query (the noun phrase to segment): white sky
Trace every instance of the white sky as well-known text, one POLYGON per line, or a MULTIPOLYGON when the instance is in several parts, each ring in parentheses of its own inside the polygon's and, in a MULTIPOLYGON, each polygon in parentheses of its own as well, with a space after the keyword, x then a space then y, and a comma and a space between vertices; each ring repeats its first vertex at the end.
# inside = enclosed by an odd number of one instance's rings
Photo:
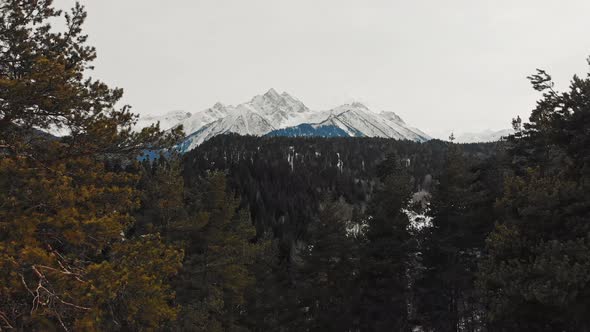
MULTIPOLYGON (((525 78, 538 67, 548 70, 556 80, 558 87, 564 88, 573 74, 587 72, 586 58, 590 53, 590 1, 586 0, 428 0, 288 0, 82 0, 88 11, 86 30, 99 53, 93 76, 125 90, 124 102, 133 105, 135 113, 160 114, 173 110, 200 111, 219 101, 228 104, 242 103, 272 87, 279 91, 286 91, 313 109, 328 109, 353 100, 364 102, 373 109, 394 111, 409 123, 431 134, 445 136, 451 129, 460 132, 507 128, 515 115, 527 118, 538 96, 525 78)), ((57 7, 71 7, 73 0, 55 0, 57 7)))

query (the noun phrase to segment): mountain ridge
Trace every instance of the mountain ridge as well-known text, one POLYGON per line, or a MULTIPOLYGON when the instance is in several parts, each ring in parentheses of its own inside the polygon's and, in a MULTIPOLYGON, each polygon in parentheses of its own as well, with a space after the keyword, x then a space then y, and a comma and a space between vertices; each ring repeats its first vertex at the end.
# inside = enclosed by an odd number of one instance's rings
MULTIPOLYGON (((166 130, 182 125, 187 135, 184 142, 179 145, 179 149, 183 152, 189 151, 214 136, 229 133, 236 133, 242 135, 265 136, 309 136, 332 137, 336 136, 367 137, 383 137, 397 139, 404 139, 422 142, 430 139, 430 136, 415 128, 408 126, 395 112, 376 112, 359 102, 340 105, 331 109, 320 111, 312 110, 299 100, 286 92, 279 93, 271 87, 266 93, 252 97, 249 101, 236 105, 228 105, 218 102, 211 107, 195 113, 188 113, 179 111, 163 114, 160 128, 166 130), (176 124, 172 124, 173 120, 178 120, 176 124)), ((150 121, 155 122, 159 121, 158 117, 153 116, 140 119, 136 128, 149 125, 150 121)))

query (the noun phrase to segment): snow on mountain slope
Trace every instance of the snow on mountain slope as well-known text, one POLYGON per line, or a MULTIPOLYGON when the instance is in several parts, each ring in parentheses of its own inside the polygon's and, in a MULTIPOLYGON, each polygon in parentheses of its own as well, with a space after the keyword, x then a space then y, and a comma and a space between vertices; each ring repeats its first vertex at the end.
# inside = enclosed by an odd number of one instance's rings
POLYGON ((364 105, 359 103, 353 103, 340 106, 332 110, 330 117, 320 124, 325 125, 334 125, 345 131, 351 136, 384 137, 399 139, 405 139, 419 141, 425 141, 431 138, 418 130, 406 126, 402 119, 394 113, 390 112, 377 114, 371 111, 364 105))
POLYGON ((469 143, 488 142, 492 142, 499 141, 503 137, 510 135, 514 133, 514 129, 503 129, 498 131, 490 130, 486 130, 481 132, 473 133, 464 133, 460 135, 456 138, 456 143, 469 143))
POLYGON ((271 89, 263 95, 256 96, 249 102, 244 105, 249 107, 263 116, 276 128, 281 128, 301 123, 307 120, 312 112, 300 101, 294 98, 285 92, 279 94, 273 89, 271 89))
MULTIPOLYGON (((172 128, 176 126, 184 120, 190 117, 191 113, 183 111, 177 110, 179 111, 172 111, 162 115, 156 115, 140 116, 135 124, 132 128, 135 131, 139 131, 143 128, 148 127, 153 124, 160 123, 160 130, 167 130, 172 128)), ((70 128, 66 127, 59 127, 52 125, 47 129, 42 130, 47 133, 54 136, 59 137, 67 136, 71 134, 70 128)))
POLYGON ((273 88, 264 94, 256 96, 248 102, 240 104, 236 106, 217 103, 212 107, 202 111, 194 113, 189 117, 184 119, 180 122, 183 126, 185 133, 190 134, 194 133, 209 124, 228 116, 233 113, 239 112, 250 111, 258 114, 266 120, 269 124, 275 128, 283 128, 288 126, 295 125, 314 119, 318 112, 314 112, 310 110, 300 101, 286 93, 278 94, 273 88))
POLYGON ((202 111, 194 113, 191 116, 184 119, 178 124, 183 125, 183 129, 185 134, 189 135, 197 131, 207 125, 211 123, 227 116, 232 109, 232 106, 228 107, 218 102, 212 107, 202 111))
POLYGON ((229 133, 234 133, 242 135, 253 135, 260 136, 272 131, 275 129, 266 119, 259 114, 245 107, 239 107, 231 111, 228 115, 222 118, 208 124, 188 136, 180 146, 180 151, 185 152, 191 150, 205 141, 217 135, 229 133))
POLYGON ((225 133, 234 133, 246 135, 264 135, 272 132, 276 136, 340 136, 344 135, 353 136, 384 137, 422 141, 430 139, 428 135, 414 128, 408 127, 398 115, 392 112, 385 112, 377 113, 360 103, 346 104, 327 111, 312 111, 300 101, 285 92, 280 94, 272 88, 267 93, 253 97, 250 101, 235 106, 218 103, 212 107, 192 114, 188 113, 173 112, 161 117, 150 117, 142 119, 137 127, 144 126, 159 120, 163 129, 168 129, 178 125, 183 125, 184 131, 187 135, 186 141, 182 143, 180 149, 184 151, 190 150, 213 136, 225 133), (174 119, 178 120, 174 125, 174 119), (304 124, 309 126, 299 126, 304 124))
POLYGON ((317 123, 327 118, 330 113, 313 111, 308 108, 300 101, 285 92, 279 94, 275 89, 271 89, 263 95, 255 96, 248 102, 235 106, 218 103, 212 107, 203 111, 195 113, 180 122, 188 135, 187 140, 182 146, 182 150, 190 150, 215 135, 226 133, 233 133, 255 135, 264 135, 276 129, 289 127, 305 123, 317 123))
POLYGON ((395 113, 393 112, 385 112, 385 111, 378 114, 382 116, 382 117, 390 121, 397 123, 401 125, 405 125, 405 123, 401 117, 395 113))
POLYGON ((183 111, 173 111, 160 116, 152 116, 140 117, 137 122, 135 126, 136 130, 140 130, 142 128, 147 127, 160 121, 160 129, 167 130, 172 128, 176 126, 181 122, 190 117, 191 117, 191 113, 183 111))

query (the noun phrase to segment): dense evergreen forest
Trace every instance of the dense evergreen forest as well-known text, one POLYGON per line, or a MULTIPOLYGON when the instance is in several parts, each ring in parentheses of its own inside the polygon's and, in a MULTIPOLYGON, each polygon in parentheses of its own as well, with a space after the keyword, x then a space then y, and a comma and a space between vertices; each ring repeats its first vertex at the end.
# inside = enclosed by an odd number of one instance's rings
POLYGON ((255 306, 250 311, 257 318, 252 328, 260 330, 260 322, 271 321, 262 330, 298 329, 309 330, 405 330, 420 326, 446 331, 452 324, 459 329, 478 330, 483 329, 482 304, 474 295, 477 256, 484 250, 486 236, 494 225, 493 202, 502 192, 500 167, 506 143, 459 145, 435 140, 425 143, 374 138, 292 138, 244 137, 235 135, 216 137, 184 156, 184 176, 188 190, 210 172, 224 172, 232 189, 242 197, 242 207, 249 210, 259 238, 274 241, 276 249, 271 265, 273 273, 262 280, 256 298, 281 299, 271 305, 274 314, 255 306), (439 228, 436 213, 450 213, 449 206, 461 201, 470 210, 452 225, 439 228), (445 310, 432 305, 446 306, 457 300, 443 292, 451 286, 467 293, 456 313, 434 318, 429 315, 442 315, 445 310), (456 260, 457 251, 463 251, 460 266, 437 266, 441 259, 456 260), (441 273, 452 273, 449 281, 441 273), (291 316, 281 317, 283 312, 289 312, 291 316))
MULTIPOLYGON (((231 186, 242 198, 243 206, 249 209, 253 220, 259 232, 272 231, 274 236, 291 242, 307 238, 309 223, 318 218, 320 205, 327 198, 339 200, 346 206, 348 220, 365 213, 372 196, 379 185, 379 177, 389 158, 393 158, 404 164, 416 205, 411 208, 417 213, 422 213, 428 201, 428 197, 443 168, 449 144, 438 140, 432 140, 423 144, 410 141, 401 141, 379 138, 329 138, 246 137, 235 135, 224 135, 215 137, 184 156, 184 178, 190 183, 212 171, 221 171, 226 173, 231 186)), ((476 164, 496 157, 499 143, 461 145, 468 161, 476 164)))
POLYGON ((66 32, 53 32, 47 24, 61 14, 49 1, 0 1, 0 330, 35 331, 575 331, 590 331, 590 76, 573 78, 566 92, 555 91, 550 75, 540 70, 529 78, 534 88, 542 93, 527 122, 513 119, 515 134, 497 143, 463 145, 435 140, 424 143, 373 138, 305 138, 217 136, 183 156, 169 151, 184 136, 180 128, 162 133, 157 124, 136 133, 132 128, 137 118, 128 106, 116 107, 123 92, 86 76, 96 55, 81 29, 87 13, 78 4, 66 16, 66 32), (159 159, 139 161, 145 150, 164 151, 159 159), (69 132, 61 138, 44 133, 55 128, 69 132))

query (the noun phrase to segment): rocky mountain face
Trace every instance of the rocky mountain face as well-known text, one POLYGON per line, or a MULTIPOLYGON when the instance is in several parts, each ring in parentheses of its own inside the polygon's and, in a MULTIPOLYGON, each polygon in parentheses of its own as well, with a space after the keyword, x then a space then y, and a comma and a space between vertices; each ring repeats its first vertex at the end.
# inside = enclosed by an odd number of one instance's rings
POLYGON ((318 111, 310 110, 304 103, 285 92, 279 94, 273 88, 264 94, 253 97, 250 101, 235 106, 218 103, 212 107, 196 113, 176 112, 169 113, 159 117, 148 117, 140 119, 137 129, 160 120, 160 128, 167 129, 182 125, 187 136, 184 142, 180 144, 179 149, 184 152, 191 150, 205 141, 217 135, 228 133, 236 133, 242 135, 265 136, 263 135, 297 137, 301 136, 332 137, 382 137, 423 142, 430 139, 428 135, 417 129, 410 127, 396 114, 392 112, 385 112, 377 113, 360 103, 345 104, 326 111, 318 111))
POLYGON ((159 122, 161 130, 167 130, 172 128, 176 126, 181 122, 191 117, 192 114, 190 112, 180 111, 173 111, 160 116, 150 116, 140 117, 137 122, 135 126, 136 129, 140 129, 149 126, 154 123, 159 122))

